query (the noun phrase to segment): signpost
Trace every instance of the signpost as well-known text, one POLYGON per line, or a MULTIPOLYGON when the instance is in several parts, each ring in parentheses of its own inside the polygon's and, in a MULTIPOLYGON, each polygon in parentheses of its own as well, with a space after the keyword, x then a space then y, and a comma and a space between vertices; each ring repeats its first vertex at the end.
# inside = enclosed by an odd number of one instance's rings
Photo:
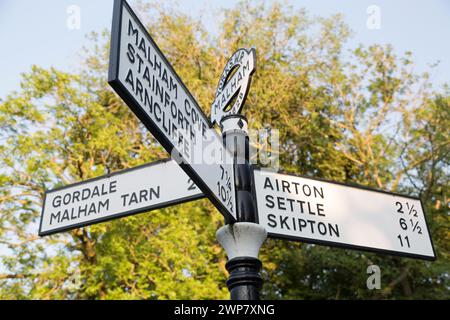
POLYGON ((180 165, 187 174, 222 213, 232 221, 236 221, 236 194, 235 190, 233 157, 223 145, 222 140, 215 131, 196 101, 127 3, 123 0, 115 0, 114 7, 111 47, 110 65, 108 82, 162 145, 180 165))
POLYGON ((148 211, 199 199, 204 197, 202 193, 193 182, 179 167, 177 163, 172 160, 164 160, 103 176, 46 192, 41 218, 39 234, 41 236, 52 234, 117 218, 148 211))
POLYGON ((254 170, 254 184, 257 203, 259 223, 266 228, 269 237, 282 238, 298 241, 355 249, 364 250, 430 260, 435 260, 435 255, 420 199, 365 188, 345 185, 334 182, 276 173, 271 171, 254 170))
POLYGON ((225 249, 229 258, 226 267, 230 274, 227 283, 232 299, 258 299, 262 281, 260 270, 262 265, 258 257, 259 249, 267 236, 292 240, 432 260, 436 258, 421 202, 416 198, 323 180, 289 175, 252 168, 249 163, 249 143, 247 119, 239 114, 245 101, 256 62, 255 49, 238 49, 229 60, 221 76, 214 102, 211 107, 211 123, 168 61, 125 0, 115 0, 114 9, 108 82, 167 151, 173 160, 166 160, 115 173, 46 192, 42 213, 39 235, 43 236, 112 219, 201 198, 206 195, 225 217, 226 225, 218 230, 216 236, 225 249), (221 126, 223 138, 211 126, 216 123, 221 126))

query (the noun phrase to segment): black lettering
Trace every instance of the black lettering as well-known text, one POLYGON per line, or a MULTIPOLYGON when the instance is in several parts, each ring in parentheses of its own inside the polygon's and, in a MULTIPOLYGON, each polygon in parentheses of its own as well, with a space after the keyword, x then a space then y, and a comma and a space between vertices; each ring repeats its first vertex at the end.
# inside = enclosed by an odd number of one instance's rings
POLYGON ((289 202, 290 206, 290 211, 294 211, 293 203, 295 202, 295 199, 287 198, 285 199, 289 202))
POLYGON ((83 206, 85 207, 79 207, 78 210, 78 216, 79 216, 84 213, 85 216, 89 215, 88 214, 87 209, 87 205, 83 206))
POLYGON ((138 53, 137 55, 136 53, 136 56, 138 60, 138 72, 140 75, 141 71, 142 65, 144 61, 143 60, 138 53))
POLYGON ((153 108, 153 98, 151 95, 149 98, 148 91, 146 90, 144 90, 144 105, 149 107, 149 111, 152 112, 153 108))
POLYGON ((148 201, 147 197, 148 193, 148 191, 144 189, 145 190, 140 190, 139 195, 140 195, 139 198, 139 202, 142 202, 144 198, 145 201, 148 201))
POLYGON ((157 59, 156 55, 154 55, 154 59, 153 68, 154 70, 158 69, 159 73, 159 77, 161 77, 161 63, 157 61, 157 59))
POLYGON ((274 208, 275 205, 273 201, 273 196, 269 195, 266 195, 266 206, 269 208, 274 208))
POLYGON ((305 195, 307 196, 311 196, 311 188, 307 185, 303 185, 302 189, 304 194, 305 195))
POLYGON ((175 104, 171 104, 170 109, 172 117, 172 118, 176 119, 177 117, 178 110, 176 105, 175 104))
POLYGON ((166 108, 169 104, 170 106, 170 95, 166 92, 165 91, 164 98, 164 105, 166 108))
POLYGON ((70 193, 68 193, 64 195, 63 199, 63 203, 64 205, 68 205, 70 202, 71 198, 70 193))
POLYGON ((60 206, 61 204, 61 196, 57 196, 53 198, 52 204, 54 208, 56 208, 60 206))
POLYGON ((154 105, 154 111, 155 117, 158 122, 161 122, 161 116, 162 112, 160 107, 158 103, 155 102, 154 105), (158 110, 159 116, 157 113, 158 110))
POLYGON ((162 75, 162 81, 166 83, 167 88, 169 88, 169 84, 168 80, 167 73, 166 69, 164 69, 162 75))
POLYGON ((91 215, 93 212, 93 214, 97 213, 95 203, 91 203, 90 207, 89 208, 88 215, 91 215))
POLYGON ((52 225, 53 223, 54 218, 57 222, 58 224, 60 220, 60 212, 59 210, 56 214, 52 213, 51 212, 50 221, 50 225, 52 225))
POLYGON ((143 87, 141 82, 137 77, 136 79, 136 95, 139 95, 140 101, 143 102, 143 87))
POLYGON ((77 201, 77 202, 79 201, 80 193, 79 191, 75 191, 73 194, 73 202, 77 201))
POLYGON ((311 220, 307 220, 307 221, 310 225, 312 235, 313 233, 314 235, 314 229, 315 221, 311 220))
POLYGON ((292 186, 293 184, 295 188, 295 194, 298 194, 298 187, 300 184, 296 182, 291 182, 292 186))
POLYGON ((95 186, 92 193, 91 197, 98 196, 100 196, 100 192, 99 191, 98 186, 95 186))
POLYGON ((161 198, 160 197, 160 186, 157 186, 156 190, 153 188, 150 189, 150 200, 154 199, 153 198, 153 196, 157 199, 161 198))
POLYGON ((184 104, 185 106, 185 110, 188 117, 192 116, 191 115, 191 112, 192 108, 189 101, 186 99, 184 104))
POLYGON ((307 226, 307 222, 303 219, 298 219, 299 227, 299 231, 301 232, 303 228, 307 226))
POLYGON ((133 203, 138 203, 138 200, 136 194, 133 192, 131 195, 129 203, 131 205, 133 203))
POLYGON ((173 82, 173 80, 171 76, 170 79, 170 83, 169 90, 171 91, 175 90, 175 99, 179 98, 178 97, 177 92, 177 84, 173 82))
POLYGON ((144 37, 142 37, 140 42, 139 43, 138 49, 142 51, 144 54, 145 57, 147 53, 145 41, 144 37))
POLYGON ((73 207, 71 210, 71 214, 70 219, 73 220, 77 219, 79 216, 79 211, 78 214, 77 212, 78 216, 76 214, 75 216, 75 211, 73 207))
POLYGON ((341 236, 339 234, 339 229, 337 224, 336 223, 334 227, 332 227, 334 226, 329 223, 328 225, 329 229, 330 236, 333 236, 333 232, 335 236, 337 237, 341 236))
POLYGON ((277 199, 278 209, 283 210, 285 211, 286 209, 284 199, 283 197, 277 197, 277 199))
POLYGON ((130 84, 132 89, 133 92, 134 90, 134 81, 133 74, 131 69, 129 69, 127 74, 125 82, 130 84))
POLYGON ((289 218, 288 216, 284 217, 280 216, 280 225, 282 229, 284 229, 283 227, 284 225, 286 229, 289 230, 290 230, 290 228, 286 221, 287 221, 288 217, 289 218))
POLYGON ((160 98, 160 102, 163 103, 164 101, 164 90, 162 86, 160 86, 159 81, 156 81, 155 93, 157 96, 158 94, 160 98))
POLYGON ((146 65, 143 75, 143 79, 147 81, 148 83, 148 87, 151 88, 150 74, 149 69, 146 65))
POLYGON ((135 60, 134 53, 135 55, 135 50, 132 44, 130 43, 128 43, 128 47, 127 56, 130 62, 130 63, 134 64, 135 60))
POLYGON ((99 201, 98 208, 98 212, 102 211, 101 210, 101 209, 105 209, 105 211, 108 211, 109 209, 109 199, 106 199, 106 200, 102 202, 103 201, 99 201))
POLYGON ((323 204, 317 204, 317 214, 320 216, 325 216, 324 212, 323 214, 324 211, 323 204))
POLYGON ((69 214, 67 209, 65 210, 64 211, 62 218, 61 216, 61 221, 59 222, 64 222, 64 220, 70 220, 69 214))
POLYGON ((286 192, 287 189, 287 193, 290 193, 289 182, 284 180, 282 180, 282 189, 283 191, 281 192, 286 192))
POLYGON ((315 215, 315 212, 311 209, 311 205, 310 202, 307 202, 308 209, 308 213, 311 215, 315 215))
POLYGON ((318 188, 314 186, 313 185, 314 195, 317 199, 318 194, 323 200, 324 198, 323 188, 319 187, 321 188, 318 188))
POLYGON ((115 180, 113 181, 111 181, 110 184, 109 193, 115 193, 117 190, 117 181, 115 180))
POLYGON ((300 200, 296 200, 297 204, 298 202, 300 206, 300 209, 301 213, 304 213, 304 209, 303 206, 305 202, 300 200))
POLYGON ((277 225, 276 220, 276 216, 273 214, 268 214, 267 217, 269 221, 268 226, 269 226, 273 228, 275 228, 277 225))
POLYGON ((269 177, 266 177, 264 184, 264 188, 263 186, 264 189, 269 188, 274 191, 273 186, 271 182, 269 177))
POLYGON ((325 224, 321 222, 319 222, 317 226, 318 230, 321 235, 323 235, 327 234, 327 228, 325 224))
POLYGON ((135 44, 137 47, 138 43, 138 38, 139 34, 138 33, 138 29, 134 29, 131 19, 129 21, 128 31, 128 35, 131 36, 135 36, 135 44))
POLYGON ((126 206, 127 198, 129 195, 130 194, 124 194, 122 195, 121 196, 122 200, 123 198, 123 206, 125 207, 126 206))

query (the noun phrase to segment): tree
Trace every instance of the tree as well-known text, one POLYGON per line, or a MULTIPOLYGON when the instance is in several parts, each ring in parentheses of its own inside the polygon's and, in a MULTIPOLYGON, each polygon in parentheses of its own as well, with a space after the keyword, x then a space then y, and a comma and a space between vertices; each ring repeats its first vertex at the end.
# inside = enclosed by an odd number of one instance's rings
MULTIPOLYGON (((449 240, 448 226, 449 92, 433 92, 425 75, 413 74, 411 54, 397 57, 392 47, 359 47, 348 52, 343 49, 350 32, 340 17, 310 18, 304 10, 297 11, 278 3, 268 6, 244 2, 226 12, 218 35, 211 35, 200 23, 172 9, 143 4, 139 10, 144 13, 152 12, 148 27, 151 34, 206 112, 214 97, 217 81, 228 57, 239 47, 257 47, 257 68, 244 111, 253 129, 269 127, 280 130, 280 165, 286 171, 421 195, 424 202, 439 261, 433 263, 268 239, 261 253, 266 281, 263 297, 292 299, 405 298, 448 298, 449 240), (382 275, 382 290, 373 292, 366 288, 366 267, 372 264, 380 265, 382 275)), ((225 255, 215 239, 215 230, 224 223, 220 214, 205 200, 108 222, 41 239, 36 236, 42 198, 45 190, 167 157, 166 153, 105 82, 109 51, 106 34, 93 36, 84 68, 75 74, 35 66, 23 78, 21 90, 6 97, 0 104, 0 212, 0 242, 2 246, 0 285, 0 298, 126 299, 227 298, 225 255)))

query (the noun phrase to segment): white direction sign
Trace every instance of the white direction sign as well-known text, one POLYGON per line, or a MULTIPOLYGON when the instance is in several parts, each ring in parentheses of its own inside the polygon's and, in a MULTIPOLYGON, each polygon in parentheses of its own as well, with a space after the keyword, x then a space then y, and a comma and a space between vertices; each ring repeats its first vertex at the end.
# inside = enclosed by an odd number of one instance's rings
POLYGON ((148 211, 197 199, 204 198, 203 194, 183 171, 174 160, 164 160, 103 176, 46 192, 41 218, 39 235, 43 236, 117 218, 148 211))
POLYGON ((421 203, 419 199, 400 195, 314 179, 276 173, 271 171, 253 170, 259 223, 266 228, 269 236, 299 241, 372 251, 432 260, 436 259, 434 250, 421 203))
POLYGON ((209 121, 191 94, 125 0, 115 0, 113 19, 110 64, 108 82, 162 145, 180 165, 187 174, 222 213, 231 219, 236 221, 236 197, 233 164, 233 158, 222 144, 222 139, 212 127, 209 121))

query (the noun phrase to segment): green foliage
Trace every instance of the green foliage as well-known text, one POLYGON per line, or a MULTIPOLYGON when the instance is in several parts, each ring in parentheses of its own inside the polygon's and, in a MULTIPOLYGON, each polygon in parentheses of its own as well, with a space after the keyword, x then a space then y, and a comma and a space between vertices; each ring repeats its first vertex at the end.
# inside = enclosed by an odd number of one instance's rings
MULTIPOLYGON (((424 262, 332 248, 268 239, 261 252, 266 281, 262 296, 277 299, 375 299, 430 298, 449 299, 449 239, 448 193, 450 94, 448 88, 438 93, 432 91, 426 75, 413 74, 412 55, 397 56, 391 46, 359 47, 349 51, 344 49, 346 39, 352 35, 340 17, 312 18, 303 10, 297 11, 278 3, 268 6, 243 2, 234 8, 226 10, 218 35, 212 35, 198 22, 171 9, 145 4, 141 6, 141 13, 149 13, 148 26, 151 34, 206 112, 213 100, 218 79, 229 56, 239 47, 255 47, 257 51, 257 68, 244 111, 252 128, 270 127, 280 130, 280 165, 285 171, 362 184, 379 188, 419 195, 424 202, 438 258, 436 262, 424 262), (366 267, 372 264, 380 265, 382 275, 382 289, 371 291, 366 288, 366 267)), ((220 214, 205 200, 129 217, 41 239, 36 234, 43 194, 45 190, 167 157, 166 153, 106 83, 109 46, 106 32, 101 36, 93 33, 83 69, 73 74, 35 66, 23 76, 21 91, 10 94, 0 102, 0 198, 0 299, 212 299, 227 298, 225 256, 215 239, 215 232, 223 223, 220 214)))

